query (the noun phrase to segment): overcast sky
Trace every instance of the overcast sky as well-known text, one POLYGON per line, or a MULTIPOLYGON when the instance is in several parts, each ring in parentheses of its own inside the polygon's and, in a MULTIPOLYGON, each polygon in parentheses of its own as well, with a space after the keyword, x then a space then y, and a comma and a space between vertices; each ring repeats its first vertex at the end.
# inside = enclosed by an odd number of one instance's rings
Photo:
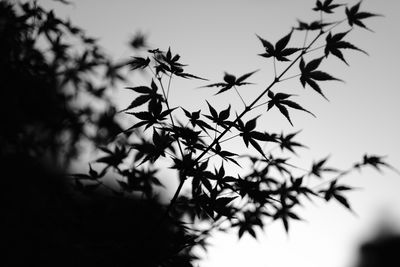
MULTIPOLYGON (((314 6, 315 0, 219 0, 175 0, 163 1, 115 0, 81 0, 67 7, 44 0, 47 7, 52 7, 63 16, 67 16, 94 36, 99 37, 101 45, 116 59, 132 56, 126 45, 136 31, 146 33, 150 45, 165 50, 171 47, 172 51, 181 55, 183 62, 189 65, 187 71, 215 82, 222 80, 224 70, 237 75, 259 69, 251 81, 257 84, 242 95, 250 102, 256 93, 272 80, 272 66, 270 62, 256 55, 263 51, 255 33, 274 43, 290 31, 299 19, 310 21, 319 17, 310 9, 314 6)), ((303 89, 297 79, 290 80, 279 88, 299 95, 298 100, 302 105, 316 114, 317 118, 298 112, 293 113, 294 128, 290 126, 285 119, 273 111, 264 117, 265 126, 277 132, 302 130, 298 139, 311 149, 300 151, 301 158, 297 163, 305 168, 309 167, 312 160, 331 155, 330 160, 331 165, 344 169, 360 159, 364 153, 386 155, 389 163, 400 169, 400 143, 399 106, 400 89, 398 84, 399 74, 398 70, 400 39, 398 28, 400 24, 400 0, 364 0, 360 9, 385 16, 366 20, 366 25, 376 33, 357 28, 349 37, 349 41, 368 52, 370 56, 352 50, 344 52, 350 68, 332 56, 320 68, 345 81, 320 83, 330 102, 325 100, 309 88, 303 89)), ((214 238, 208 254, 200 264, 201 267, 239 266, 266 267, 290 267, 294 266, 315 267, 351 267, 357 252, 359 244, 373 235, 378 226, 387 221, 400 231, 400 176, 389 170, 382 175, 370 168, 345 178, 349 184, 362 188, 350 194, 349 198, 356 215, 349 213, 341 206, 334 203, 327 205, 320 203, 310 204, 299 214, 306 222, 293 223, 289 236, 285 234, 283 228, 279 222, 268 227, 258 240, 245 237, 238 243, 236 235, 219 234, 214 238)), ((240 106, 240 102, 233 93, 210 98, 215 92, 211 89, 194 89, 205 83, 174 81, 171 96, 172 105, 183 105, 192 111, 205 107, 205 102, 199 99, 210 99, 215 105, 226 106, 228 100, 240 106)), ((293 39, 293 45, 301 43, 302 38, 297 32, 293 39)), ((353 6, 358 1, 346 1, 353 6)), ((123 105, 130 99, 121 99, 123 105)))

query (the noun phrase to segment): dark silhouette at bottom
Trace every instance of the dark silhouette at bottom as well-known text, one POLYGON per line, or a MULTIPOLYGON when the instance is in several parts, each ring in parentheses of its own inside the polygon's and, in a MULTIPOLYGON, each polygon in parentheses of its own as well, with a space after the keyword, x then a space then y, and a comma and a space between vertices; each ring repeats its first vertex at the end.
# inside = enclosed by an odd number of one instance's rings
POLYGON ((140 266, 190 266, 191 254, 174 246, 183 243, 184 231, 166 218, 160 225, 155 225, 163 214, 162 206, 155 202, 113 196, 112 194, 94 193, 87 195, 80 195, 69 187, 63 176, 46 168, 34 161, 19 157, 2 159, 3 166, 1 184, 2 191, 1 195, 2 203, 1 244, 3 255, 1 262, 1 266, 140 266))
POLYGON ((370 241, 363 244, 360 249, 360 257, 355 267, 400 267, 400 234, 390 234, 386 233, 380 235, 374 239, 370 241))

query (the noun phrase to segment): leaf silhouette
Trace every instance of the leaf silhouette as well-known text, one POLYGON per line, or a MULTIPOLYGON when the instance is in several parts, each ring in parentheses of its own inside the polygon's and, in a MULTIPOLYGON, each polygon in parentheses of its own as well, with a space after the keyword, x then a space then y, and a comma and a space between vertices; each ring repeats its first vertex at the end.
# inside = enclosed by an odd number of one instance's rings
POLYGON ((324 58, 322 57, 313 60, 306 64, 305 63, 302 57, 299 64, 301 72, 300 81, 305 89, 305 87, 306 83, 307 84, 314 90, 326 99, 327 99, 323 93, 319 86, 315 81, 321 81, 334 80, 341 81, 341 80, 334 77, 333 77, 327 73, 320 71, 316 70, 324 58))
POLYGON ((280 93, 275 94, 271 91, 268 92, 268 96, 271 100, 268 103, 268 109, 266 110, 270 110, 273 106, 276 106, 279 110, 287 119, 293 127, 293 124, 289 115, 289 113, 286 107, 286 106, 295 109, 304 111, 314 116, 315 118, 315 115, 311 112, 305 109, 298 104, 288 99, 288 98, 293 95, 288 94, 280 93))
POLYGON ((131 70, 142 69, 146 68, 150 63, 150 60, 147 56, 147 58, 137 57, 133 57, 133 59, 128 62, 128 64, 131 68, 131 70))
POLYGON ((158 50, 153 50, 150 52, 155 54, 154 59, 158 64, 156 67, 156 73, 158 74, 159 72, 166 73, 170 73, 170 75, 174 75, 187 79, 193 78, 195 79, 208 80, 189 73, 184 72, 184 67, 188 66, 179 62, 180 56, 181 55, 175 54, 177 55, 173 55, 170 48, 167 49, 169 50, 165 53, 158 50))
POLYGON ((101 150, 107 154, 107 155, 100 158, 95 161, 98 162, 104 163, 110 166, 116 167, 120 164, 121 164, 123 160, 127 157, 129 151, 123 145, 122 147, 116 146, 114 150, 115 151, 112 151, 104 147, 100 147, 101 150))
POLYGON ((232 157, 236 156, 238 155, 235 153, 229 152, 231 151, 222 150, 221 146, 220 145, 218 141, 215 146, 215 148, 211 148, 211 152, 212 151, 223 159, 223 160, 232 162, 233 163, 240 167, 240 164, 232 157))
POLYGON ((298 20, 298 27, 294 28, 297 30, 301 30, 300 31, 304 30, 309 31, 320 30, 327 26, 334 24, 332 23, 324 23, 319 20, 308 23, 298 20))
POLYGON ((315 162, 313 163, 311 169, 310 174, 314 175, 319 178, 322 178, 322 173, 325 172, 338 172, 338 170, 334 168, 329 167, 325 167, 326 162, 328 159, 328 157, 325 158, 320 160, 321 161, 315 162))
POLYGON ((289 232, 289 221, 290 219, 297 220, 301 220, 299 216, 293 212, 291 210, 294 205, 292 205, 282 204, 282 207, 278 208, 277 208, 276 212, 273 216, 273 218, 274 220, 281 219, 284 226, 286 232, 289 232))
POLYGON ((177 108, 168 109, 164 111, 162 111, 161 103, 159 102, 154 102, 153 108, 149 109, 152 111, 134 112, 126 112, 127 114, 135 116, 137 119, 142 120, 129 128, 130 129, 128 129, 124 131, 129 131, 136 128, 146 125, 145 129, 147 129, 153 125, 165 120, 168 115, 176 109, 177 108))
POLYGON ((230 114, 231 105, 229 103, 229 106, 224 110, 223 110, 218 114, 216 110, 210 105, 208 101, 206 101, 208 105, 209 109, 211 115, 203 115, 218 125, 226 129, 230 127, 228 126, 232 123, 231 122, 226 120, 229 118, 230 114))
POLYGON ((162 95, 157 93, 158 88, 154 81, 153 79, 151 83, 151 88, 149 87, 144 86, 130 87, 126 87, 124 88, 128 89, 143 95, 139 96, 133 100, 129 106, 121 111, 122 112, 127 110, 132 109, 146 103, 147 102, 160 102, 164 101, 164 99, 162 95))
POLYGON ((255 130, 256 126, 256 120, 260 117, 258 116, 254 118, 250 120, 249 120, 245 125, 241 119, 237 119, 237 123, 235 126, 240 132, 240 134, 239 134, 242 138, 247 148, 250 143, 264 158, 266 156, 265 155, 262 148, 261 147, 257 142, 257 140, 262 141, 270 141, 271 138, 268 134, 259 132, 255 130))
POLYGON ((347 200, 340 192, 352 190, 353 188, 347 186, 341 185, 337 185, 337 179, 333 181, 330 184, 329 188, 325 190, 320 190, 319 193, 324 193, 324 197, 326 201, 329 201, 332 197, 334 198, 344 206, 348 209, 351 210, 350 204, 349 204, 347 200))
POLYGON ((217 215, 231 217, 233 212, 233 210, 231 206, 229 205, 233 200, 237 198, 237 196, 233 197, 223 197, 217 198, 213 204, 213 210, 219 214, 217 215))
POLYGON ((283 37, 278 41, 277 42, 274 47, 271 43, 257 35, 256 35, 261 42, 263 46, 265 49, 265 53, 259 54, 260 56, 268 58, 273 57, 277 59, 279 61, 290 61, 287 57, 300 50, 302 49, 298 48, 286 48, 287 45, 290 40, 291 36, 291 35, 293 31, 290 32, 290 33, 283 37))
POLYGON ((349 31, 341 33, 340 33, 333 35, 332 35, 330 31, 326 38, 326 44, 324 52, 325 52, 325 57, 326 57, 331 53, 340 59, 346 64, 348 65, 340 49, 351 49, 356 50, 368 55, 365 51, 360 49, 348 42, 342 40, 346 35, 349 31))
POLYGON ((370 155, 366 154, 363 157, 363 162, 355 165, 356 168, 360 167, 362 165, 368 165, 374 168, 379 171, 381 171, 380 167, 385 167, 389 168, 398 173, 400 172, 397 170, 392 166, 387 163, 383 160, 385 156, 370 155))
POLYGON ((217 131, 215 129, 205 122, 200 119, 200 111, 202 110, 199 110, 195 112, 190 112, 185 109, 181 107, 185 114, 185 116, 189 118, 189 120, 193 127, 197 126, 201 128, 202 130, 206 132, 206 129, 213 131, 217 131))
MULTIPOLYGON (((140 151, 140 156, 144 158, 139 165, 143 164, 144 162, 149 161, 153 163, 160 157, 165 157, 165 152, 167 149, 174 150, 171 146, 174 140, 170 135, 165 132, 158 133, 154 128, 152 140, 152 143, 143 142, 143 143, 134 144, 130 147, 139 151, 140 151)), ((138 160, 138 157, 135 158, 138 160)))
POLYGON ((241 86, 250 84, 252 83, 244 82, 244 81, 250 77, 252 75, 258 71, 257 69, 256 71, 250 72, 243 75, 238 78, 235 76, 226 72, 225 71, 224 79, 223 77, 224 82, 210 84, 202 87, 222 87, 215 95, 222 93, 230 89, 235 86, 241 86))
POLYGON ((282 151, 285 149, 286 149, 295 154, 294 147, 303 147, 305 148, 306 146, 292 140, 296 135, 300 133, 300 131, 298 131, 293 133, 285 135, 282 133, 279 135, 277 139, 279 143, 280 147, 282 151))
POLYGON ((350 26, 356 25, 360 27, 364 28, 371 31, 370 29, 366 27, 366 26, 361 20, 368 18, 378 16, 382 16, 380 15, 367 12, 363 12, 359 11, 360 6, 362 1, 361 1, 358 3, 350 8, 346 7, 345 11, 347 18, 347 20, 350 26))
POLYGON ((332 10, 340 6, 343 6, 343 4, 332 4, 333 0, 325 0, 323 3, 319 0, 317 0, 316 5, 317 6, 312 9, 315 11, 321 11, 329 14, 334 12, 332 10))

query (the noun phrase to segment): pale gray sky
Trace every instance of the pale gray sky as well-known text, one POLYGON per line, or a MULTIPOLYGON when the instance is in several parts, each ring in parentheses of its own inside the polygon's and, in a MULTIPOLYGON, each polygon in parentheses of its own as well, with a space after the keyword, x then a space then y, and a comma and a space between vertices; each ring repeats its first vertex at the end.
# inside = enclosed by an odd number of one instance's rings
MULTIPOLYGON (((258 69, 262 69, 251 79, 258 85, 247 88, 243 95, 249 102, 271 79, 272 63, 256 55, 262 52, 256 33, 274 43, 288 32, 298 18, 307 21, 319 18, 312 10, 315 0, 228 0, 221 1, 209 0, 198 1, 186 0, 154 1, 124 0, 113 1, 99 0, 79 0, 74 5, 65 7, 47 0, 42 0, 46 5, 67 16, 94 36, 98 37, 106 50, 116 58, 131 57, 127 44, 133 34, 138 31, 148 34, 150 45, 166 50, 170 46, 172 51, 181 54, 183 62, 189 64, 188 71, 217 83, 222 77, 225 70, 238 75, 258 69)), ((279 88, 300 95, 297 100, 316 115, 316 119, 302 112, 293 112, 294 128, 274 111, 264 117, 266 127, 278 132, 282 129, 289 131, 303 130, 298 139, 311 148, 302 152, 298 164, 308 169, 311 160, 331 155, 330 163, 334 166, 346 168, 359 159, 365 152, 388 156, 388 162, 400 169, 400 128, 398 116, 400 112, 399 100, 400 96, 398 65, 400 61, 399 47, 400 5, 399 0, 364 0, 361 7, 364 11, 382 14, 386 17, 369 18, 366 23, 375 33, 358 28, 348 39, 369 53, 369 57, 361 53, 350 51, 343 52, 351 67, 332 57, 320 67, 345 81, 320 83, 330 102, 326 101, 309 88, 303 90, 297 79, 289 81, 279 88)), ((294 223, 288 237, 279 222, 268 227, 258 241, 245 237, 238 243, 236 235, 219 234, 214 238, 208 254, 200 264, 201 267, 231 266, 276 267, 302 266, 307 267, 350 267, 356 255, 359 243, 370 236, 380 222, 387 216, 393 219, 395 226, 400 232, 400 176, 388 170, 383 176, 374 170, 369 169, 359 173, 354 173, 346 178, 349 183, 362 189, 349 194, 349 198, 357 216, 353 215, 335 203, 328 204, 318 203, 308 205, 300 215, 307 222, 294 223)), ((174 89, 171 93, 172 105, 182 105, 193 110, 205 107, 205 102, 198 99, 209 99, 215 92, 211 89, 194 89, 205 83, 173 81, 174 89)), ((241 105, 235 95, 222 95, 210 100, 218 106, 227 106, 227 96, 236 104, 241 105)), ((293 36, 293 43, 301 44, 302 37, 293 36)), ((352 6, 359 1, 346 1, 352 6)), ((121 103, 126 104, 130 99, 121 99, 121 103)))

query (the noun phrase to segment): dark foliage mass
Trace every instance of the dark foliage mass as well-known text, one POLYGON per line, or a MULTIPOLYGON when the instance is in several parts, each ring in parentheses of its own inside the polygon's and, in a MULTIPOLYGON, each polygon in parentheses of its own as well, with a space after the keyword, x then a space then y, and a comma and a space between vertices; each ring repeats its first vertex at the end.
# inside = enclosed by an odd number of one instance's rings
MULTIPOLYGON (((0 135, 0 144, 2 217, 1 230, 2 266, 157 266, 161 262, 166 266, 187 266, 192 258, 188 250, 179 246, 188 240, 184 229, 168 218, 161 226, 156 223, 163 214, 163 207, 157 200, 120 197, 98 189, 100 183, 84 185, 78 181, 94 181, 107 176, 105 171, 98 173, 90 167, 89 175, 78 175, 79 179, 73 185, 66 173, 68 164, 81 153, 80 147, 84 144, 99 146, 106 143, 123 130, 118 120, 116 107, 108 95, 116 82, 125 80, 123 69, 128 62, 114 62, 101 50, 96 41, 70 22, 59 18, 51 11, 46 11, 34 2, 14 6, 3 0, 0 4, 0 69, 2 125, 0 135)), ((127 176, 142 179, 137 185, 129 184, 134 190, 145 188, 146 192, 150 192, 152 183, 146 181, 154 175, 151 171, 124 171, 127 176)), ((116 149, 98 161, 116 167, 126 155, 124 149, 116 149)), ((134 37, 131 45, 138 50, 141 43, 134 37)), ((156 177, 150 181, 157 183, 156 177)))
POLYGON ((393 232, 389 229, 388 230, 384 225, 381 230, 376 237, 373 238, 362 244, 359 250, 359 256, 357 261, 355 265, 357 267, 376 267, 380 266, 393 267, 400 265, 400 259, 398 253, 400 250, 400 237, 399 233, 393 232))
POLYGON ((239 238, 247 233, 256 238, 258 228, 263 229, 268 221, 281 221, 288 232, 292 220, 301 220, 297 207, 311 200, 336 201, 348 209, 352 209, 345 193, 353 189, 339 180, 354 170, 367 166, 391 168, 381 156, 367 154, 358 162, 343 170, 329 166, 327 157, 316 161, 307 169, 292 165, 291 158, 298 155, 298 149, 307 147, 296 139, 299 132, 285 133, 258 127, 257 122, 261 115, 256 109, 262 106, 265 112, 276 108, 289 123, 294 124, 289 113, 297 110, 316 115, 293 100, 294 95, 275 90, 274 85, 299 76, 299 86, 309 87, 325 98, 321 83, 339 80, 320 68, 331 54, 348 65, 342 52, 345 48, 366 53, 344 38, 358 27, 365 28, 364 19, 377 15, 360 11, 360 3, 351 7, 326 0, 317 2, 314 10, 320 14, 320 19, 309 23, 301 21, 273 45, 267 38, 256 35, 263 46, 260 56, 273 62, 274 72, 271 83, 250 103, 246 103, 237 88, 246 86, 257 71, 251 71, 237 77, 226 72, 221 82, 207 83, 204 88, 218 88, 217 94, 236 92, 245 106, 236 108, 229 104, 220 111, 209 101, 205 101, 204 109, 191 112, 190 107, 171 106, 168 97, 172 78, 205 81, 202 77, 185 71, 186 65, 169 47, 166 51, 149 48, 143 34, 136 35, 129 44, 138 54, 124 61, 115 62, 100 48, 96 40, 71 23, 40 7, 36 1, 15 5, 0 1, 0 64, 2 129, 0 135, 2 171, 8 175, 1 179, 6 210, 3 244, 6 249, 7 265, 71 266, 191 266, 195 258, 191 250, 196 246, 205 247, 207 237, 215 230, 236 229, 239 238), (66 166, 80 154, 80 144, 88 144, 98 148, 100 157, 88 164, 88 172, 67 174, 66 166), (158 196, 166 178, 161 176, 165 162, 176 174, 179 185, 167 206, 159 203, 158 196), (119 111, 111 99, 112 89, 122 83, 135 97, 125 109, 119 111), (128 75, 132 72, 149 71, 152 77, 145 85, 129 86, 128 75), (235 138, 241 139, 246 154, 233 152, 226 143, 235 138), (231 172, 231 166, 240 167, 248 163, 250 171, 245 175, 231 172), (305 33, 304 44, 295 46, 291 42, 292 35, 305 33), (119 121, 131 117, 134 123, 124 128, 119 121), (288 78, 287 71, 298 68, 299 74, 288 78), (341 8, 345 19, 335 20, 341 8), (279 74, 275 64, 283 64, 284 68, 279 74), (272 145, 281 149, 280 153, 268 148, 272 145), (188 194, 183 192, 184 185, 190 189, 188 194), (315 46, 322 41, 324 46, 315 46), (316 56, 320 48, 323 53, 316 56))

